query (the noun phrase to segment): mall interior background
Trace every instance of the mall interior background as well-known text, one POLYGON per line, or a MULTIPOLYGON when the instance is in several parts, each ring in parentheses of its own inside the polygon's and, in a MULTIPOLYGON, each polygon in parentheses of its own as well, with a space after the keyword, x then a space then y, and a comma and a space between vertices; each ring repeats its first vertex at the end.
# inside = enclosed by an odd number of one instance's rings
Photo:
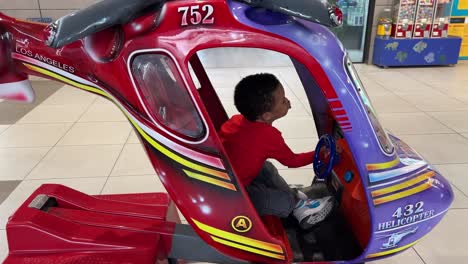
MULTIPOLYGON (((366 62, 372 50, 365 54, 367 28, 368 22, 368 11, 374 9, 374 0, 371 0, 369 5, 369 0, 340 0, 334 3, 340 6, 345 15, 344 23, 342 27, 333 30, 344 44, 354 62, 366 62)), ((44 21, 55 20, 74 11, 78 10, 97 2, 96 0, 68 0, 64 1, 50 0, 0 0, 0 11, 6 14, 17 18, 26 19, 43 19, 44 21)), ((266 59, 263 66, 289 66, 291 62, 275 59, 270 61, 268 57, 272 54, 265 51, 256 51, 256 54, 266 59)), ((374 17, 378 16, 380 10, 391 5, 391 0, 376 0, 375 4, 376 14, 374 17)), ((374 18, 372 26, 368 28, 372 34, 371 39, 375 36, 376 28, 376 18, 374 18)), ((228 56, 230 60, 231 51, 217 51, 217 54, 223 53, 224 56, 228 56)), ((367 44, 371 47, 374 42, 369 40, 367 44)))

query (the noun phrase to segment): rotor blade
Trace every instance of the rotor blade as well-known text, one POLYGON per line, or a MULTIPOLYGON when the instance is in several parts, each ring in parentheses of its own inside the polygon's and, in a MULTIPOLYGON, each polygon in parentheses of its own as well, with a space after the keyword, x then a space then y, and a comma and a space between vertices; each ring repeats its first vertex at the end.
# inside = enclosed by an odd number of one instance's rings
POLYGON ((131 20, 141 11, 150 6, 164 3, 167 0, 104 0, 91 6, 65 16, 59 19, 55 22, 49 25, 46 29, 46 45, 55 48, 61 47, 77 40, 115 25, 119 24, 123 24, 131 20))

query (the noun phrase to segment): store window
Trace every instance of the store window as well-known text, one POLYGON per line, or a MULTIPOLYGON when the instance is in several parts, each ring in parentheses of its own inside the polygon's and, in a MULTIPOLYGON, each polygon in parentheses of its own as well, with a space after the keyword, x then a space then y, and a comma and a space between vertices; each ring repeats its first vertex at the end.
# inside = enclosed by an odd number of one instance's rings
POLYGON ((199 114, 187 90, 174 62, 167 56, 160 54, 144 54, 136 57, 132 63, 132 72, 146 108, 147 108, 151 117, 157 124, 161 124, 172 132, 179 134, 192 139, 198 139, 202 137, 204 133, 204 127, 199 114))

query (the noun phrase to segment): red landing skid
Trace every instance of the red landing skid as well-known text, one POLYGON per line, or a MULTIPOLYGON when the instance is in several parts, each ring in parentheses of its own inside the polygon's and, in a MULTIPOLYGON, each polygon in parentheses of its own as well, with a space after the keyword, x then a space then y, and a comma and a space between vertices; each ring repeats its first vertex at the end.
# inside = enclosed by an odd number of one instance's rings
POLYGON ((171 243, 176 223, 180 222, 175 206, 167 194, 161 193, 110 195, 102 195, 90 196, 61 185, 47 184, 42 186, 33 193, 10 218, 6 228, 9 250, 9 255, 5 260, 4 264, 29 263, 39 264, 81 263, 167 263, 168 255, 171 250, 171 243))

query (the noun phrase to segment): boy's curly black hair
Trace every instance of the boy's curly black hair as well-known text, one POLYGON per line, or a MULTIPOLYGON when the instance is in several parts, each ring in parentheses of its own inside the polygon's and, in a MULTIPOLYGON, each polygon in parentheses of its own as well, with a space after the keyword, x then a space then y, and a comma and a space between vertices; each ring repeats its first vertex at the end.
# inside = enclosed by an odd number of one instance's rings
POLYGON ((273 74, 265 73, 261 73, 248 76, 244 78, 236 85, 234 95, 234 102, 237 109, 244 117, 250 121, 255 121, 262 114, 271 110, 274 102, 273 92, 275 91, 280 83, 278 79, 273 74))

